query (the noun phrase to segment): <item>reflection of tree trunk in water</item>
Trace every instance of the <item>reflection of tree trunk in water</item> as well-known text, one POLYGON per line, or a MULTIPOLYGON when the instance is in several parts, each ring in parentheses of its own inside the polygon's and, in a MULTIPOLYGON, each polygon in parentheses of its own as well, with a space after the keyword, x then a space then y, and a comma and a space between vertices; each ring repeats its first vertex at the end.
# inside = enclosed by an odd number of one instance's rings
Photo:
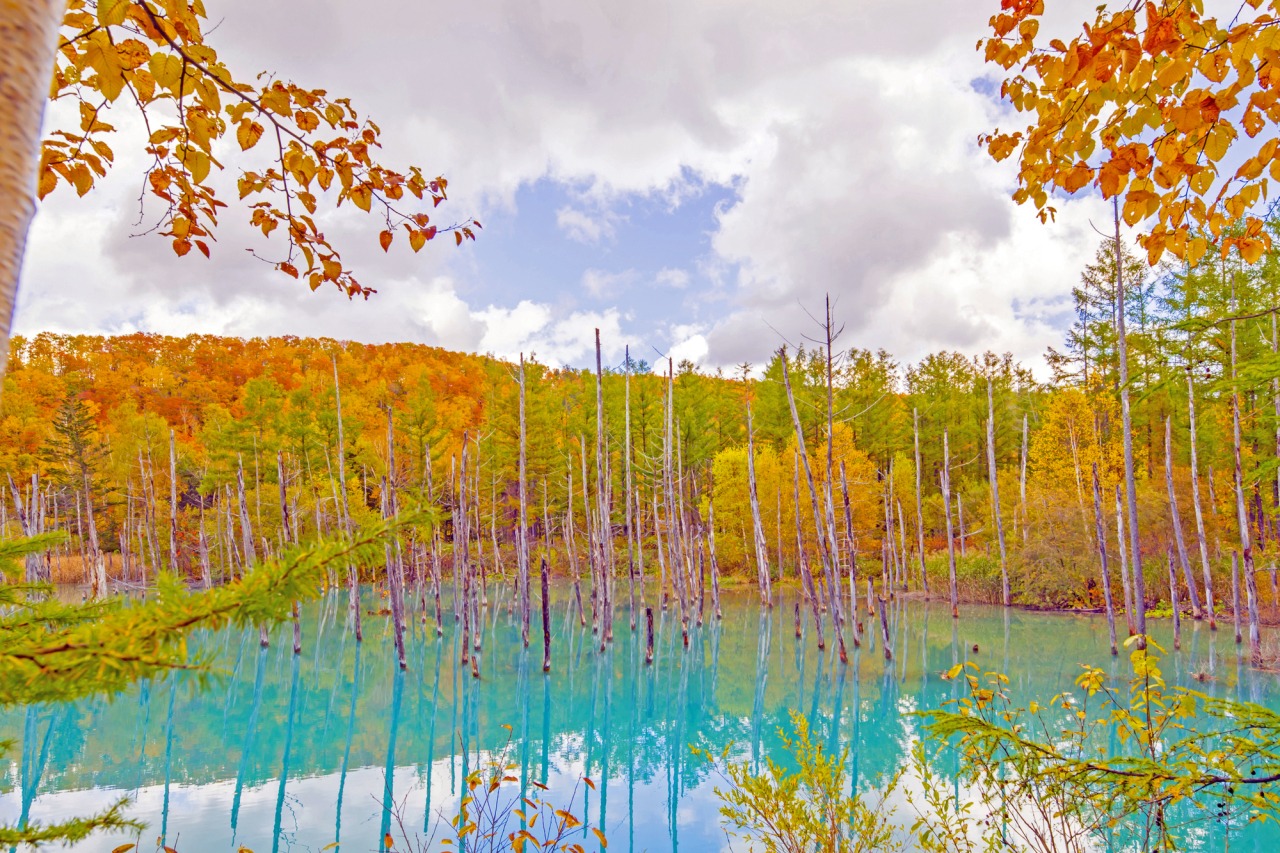
POLYGON ((612 698, 613 650, 611 645, 604 654, 602 664, 605 672, 604 705, 603 721, 601 735, 602 753, 601 768, 599 781, 600 801, 598 826, 603 833, 607 828, 607 794, 610 775, 612 698))
MULTIPOLYGON (((602 656, 595 658, 592 664, 593 671, 587 722, 585 733, 585 745, 586 751, 584 765, 584 775, 591 777, 592 755, 596 732, 596 721, 595 717, 599 690, 599 684, 602 656)), ((590 814, 589 800, 590 788, 583 790, 584 797, 583 806, 583 834, 586 835, 590 822, 589 818, 590 814)))
POLYGON ((297 713, 297 699, 300 665, 300 656, 295 654, 291 658, 292 664, 288 711, 280 777, 274 817, 272 853, 278 853, 285 795, 289 771, 289 766, 295 718, 297 713))
POLYGON ((712 630, 712 661, 711 680, 709 704, 710 709, 718 710, 717 698, 718 678, 719 657, 721 634, 721 627, 718 623, 712 630))
MULTIPOLYGON (((37 726, 37 708, 28 707, 25 711, 23 749, 21 772, 22 799, 20 816, 16 826, 21 827, 27 826, 30 810, 37 793, 47 762, 55 727, 63 712, 59 709, 52 713, 44 736, 41 740, 38 754, 34 754, 37 726)), ((16 851, 16 845, 10 851, 16 851)))
POLYGON ((172 750, 173 740, 173 718, 177 687, 176 678, 171 684, 171 691, 166 720, 165 767, 165 775, 160 836, 161 840, 167 838, 167 824, 169 812, 172 750))
MULTIPOLYGON (((403 669, 398 668, 393 671, 393 691, 387 753, 384 769, 384 786, 382 806, 382 818, 379 842, 390 834, 392 813, 397 804, 394 795, 395 749, 397 740, 400 711, 402 702, 405 673, 403 669)), ((283 781, 280 789, 283 795, 283 781)))
POLYGON ((830 734, 827 747, 829 756, 839 756, 840 742, 840 721, 847 667, 841 667, 838 674, 832 709, 832 714, 830 726, 830 734))
POLYGON ((852 662, 853 676, 853 694, 851 702, 851 716, 853 721, 851 737, 849 743, 849 753, 851 757, 850 770, 850 796, 857 796, 860 777, 860 688, 859 668, 861 649, 855 648, 852 662))
POLYGON ((440 678, 443 655, 443 642, 436 640, 437 652, 433 687, 430 695, 432 708, 431 719, 428 732, 427 749, 427 770, 425 784, 425 799, 423 829, 423 834, 429 836, 431 817, 431 791, 434 763, 435 734, 440 692, 440 678))
MULTIPOLYGON (((142 681, 140 697, 142 707, 141 738, 135 754, 145 758, 148 736, 150 713, 150 679, 142 681)), ((138 776, 134 788, 135 792, 142 787, 144 776, 143 760, 139 759, 138 776)))
MULTIPOLYGON (((521 772, 519 779, 521 802, 526 798, 529 785, 529 747, 530 737, 529 716, 530 718, 528 668, 529 664, 527 649, 522 649, 519 653, 517 693, 520 708, 521 728, 520 740, 521 772)), ((520 829, 524 830, 528 828, 527 815, 521 815, 520 829)))
POLYGON ((339 785, 336 799, 334 844, 340 843, 341 835, 342 804, 355 724, 357 699, 359 691, 361 664, 361 656, 362 644, 358 641, 355 648, 347 731, 344 744, 343 758, 340 767, 339 785))
POLYGON ((675 736, 671 741, 674 787, 674 795, 670 799, 670 823, 672 835, 672 853, 679 850, 678 821, 678 804, 683 792, 683 762, 689 752, 686 746, 687 738, 684 724, 686 720, 689 666, 681 666, 676 705, 672 710, 675 716, 675 736))
MULTIPOLYGON (((628 768, 627 777, 628 795, 627 814, 629 845, 628 850, 635 851, 635 809, 634 805, 636 721, 639 705, 637 693, 641 668, 638 658, 640 645, 638 636, 633 634, 631 642, 631 689, 630 698, 627 704, 628 717, 627 738, 628 768)), ((546 678, 544 681, 544 708, 549 710, 549 696, 546 678)), ((546 750, 547 732, 544 728, 544 781, 546 774, 546 750)))
POLYGON ((751 739, 751 768, 753 773, 759 773, 761 764, 761 746, 765 693, 768 675, 769 654, 770 614, 763 608, 760 613, 757 635, 757 653, 755 687, 752 712, 751 739))
POLYGON ((231 814, 232 841, 234 842, 237 828, 240 803, 245 779, 248 769, 250 757, 253 753, 257 722, 261 705, 263 685, 268 651, 265 647, 260 647, 257 658, 255 677, 253 702, 249 719, 246 726, 244 743, 242 747, 240 764, 238 770, 231 814))
POLYGON ((552 735, 551 728, 551 704, 550 679, 545 677, 542 681, 543 687, 543 706, 542 711, 543 721, 541 767, 539 781, 545 784, 549 784, 549 748, 552 735))

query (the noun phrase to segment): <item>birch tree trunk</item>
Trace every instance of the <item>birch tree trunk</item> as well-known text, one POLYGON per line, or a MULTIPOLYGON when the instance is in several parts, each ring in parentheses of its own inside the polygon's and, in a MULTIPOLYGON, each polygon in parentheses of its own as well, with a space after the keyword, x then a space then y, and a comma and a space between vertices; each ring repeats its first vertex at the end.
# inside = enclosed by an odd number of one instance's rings
POLYGON ((1201 616, 1199 598, 1184 539, 1172 473, 1172 443, 1171 420, 1166 416, 1165 425, 1165 456, 1166 480, 1171 516, 1171 524, 1174 534, 1178 558, 1188 590, 1188 596, 1192 611, 1193 619, 1199 620, 1201 616))
POLYGON ((1134 609, 1133 596, 1128 568, 1128 560, 1122 496, 1120 486, 1117 484, 1115 492, 1116 528, 1120 565, 1120 569, 1125 607, 1127 628, 1129 636, 1133 636, 1136 631, 1134 616, 1134 609))
POLYGON ((1114 218, 1114 245, 1116 285, 1116 321, 1123 438, 1124 467, 1130 559, 1132 570, 1133 601, 1135 610, 1134 617, 1138 649, 1146 649, 1145 594, 1140 545, 1136 488, 1134 473, 1134 461, 1125 321, 1125 297, 1118 200, 1113 202, 1114 218))
POLYGON ((847 663, 847 652, 844 639, 838 585, 833 582, 833 552, 830 548, 834 521, 828 500, 826 514, 830 524, 824 528, 824 520, 822 516, 822 507, 807 455, 802 428, 790 383, 786 352, 784 347, 779 353, 782 362, 784 383, 797 440, 798 455, 803 466, 812 503, 815 523, 815 533, 823 566, 823 573, 827 580, 829 601, 832 610, 839 654, 842 663, 847 663))
MULTIPOLYGON (((403 566, 399 537, 395 541, 384 546, 390 604, 393 622, 394 642, 399 668, 404 671, 407 667, 404 634, 405 625, 404 612, 404 589, 403 566)), ((393 409, 387 404, 387 472, 383 486, 383 518, 394 519, 398 513, 395 479, 396 475, 394 442, 393 409)))
POLYGON ((1020 496, 1022 527, 1022 537, 1026 544, 1028 533, 1026 486, 1028 462, 1028 417, 1024 414, 1022 425, 1022 437, 1020 467, 1020 496))
MULTIPOLYGON (((336 361, 336 356, 331 356, 334 378, 334 388, 338 446, 336 451, 338 467, 338 482, 343 534, 348 537, 352 534, 345 474, 345 448, 339 379, 336 361)), ((349 611, 353 620, 354 631, 357 642, 362 642, 362 630, 359 582, 354 564, 348 563, 349 611)))
MULTIPOLYGON (((636 573, 634 517, 632 510, 632 456, 630 406, 630 391, 631 361, 629 355, 629 345, 624 350, 625 367, 624 380, 624 481, 625 519, 627 541, 629 609, 629 624, 632 631, 636 631, 636 601, 635 597, 636 573)), ((641 595, 643 603, 643 585, 641 595)))
MULTIPOLYGON (((1236 378, 1237 340, 1236 335, 1236 321, 1232 319, 1229 326, 1232 391, 1231 396, 1233 435, 1234 480, 1242 566, 1246 587, 1249 616, 1249 639, 1251 663, 1254 667, 1261 666, 1262 660, 1259 628, 1254 558, 1244 493, 1241 454, 1240 396, 1236 378)), ((1231 305, 1232 314, 1236 309, 1235 282, 1233 277, 1231 305)))
POLYGON ((519 448, 518 471, 518 503, 517 560, 520 592, 521 628, 521 637, 525 649, 529 646, 530 611, 529 570, 529 559, 527 535, 528 526, 527 505, 527 482, 526 449, 527 445, 525 364, 522 352, 520 358, 518 379, 519 385, 519 448))
POLYGON ((957 584, 955 548, 951 514, 951 491, 949 471, 949 431, 944 428, 944 465, 941 474, 941 487, 943 496, 948 548, 949 570, 949 587, 953 619, 958 619, 958 589, 957 584))
POLYGON ((987 433, 987 451, 993 516, 998 538, 1002 584, 1002 602, 1005 607, 1010 607, 1010 587, 1007 566, 1006 546, 1000 507, 994 436, 994 411, 992 382, 988 377, 987 386, 988 408, 987 433))
POLYGON ((1197 534, 1203 574, 1205 598, 1205 608, 1211 630, 1217 630, 1213 593, 1212 577, 1200 495, 1197 462, 1197 443, 1194 383, 1191 370, 1188 366, 1187 373, 1191 481, 1193 506, 1196 522, 1197 534))
POLYGON ((170 468, 170 519, 169 542, 169 555, 170 569, 176 572, 178 568, 177 523, 177 494, 176 471, 176 445, 174 432, 171 428, 169 432, 170 468))
POLYGON ((9 347, 10 332, 26 241, 36 210, 36 179, 41 153, 41 123, 52 77, 59 29, 66 6, 65 0, 0 0, 0 195, 5 201, 0 207, 0 383, 3 382, 9 347))
POLYGON ((1100 571, 1109 632, 1110 647, 1111 655, 1116 656, 1118 652, 1113 602, 1111 592, 1107 550, 1107 536, 1101 500, 1101 491, 1097 463, 1093 462, 1092 477, 1095 519, 1095 532, 1100 561, 1100 571))
POLYGON ((759 585, 762 605, 772 608, 771 575, 767 551, 767 544, 763 530, 758 494, 754 460, 754 433, 751 407, 748 401, 747 408, 748 455, 747 461, 748 483, 750 504, 752 513, 755 549, 759 585))
POLYGON ((929 594, 925 549, 924 544, 924 528, 922 508, 922 491, 921 487, 922 479, 919 432, 918 409, 913 408, 913 436, 914 440, 916 516, 917 526, 917 542, 920 565, 922 588, 927 601, 929 594))

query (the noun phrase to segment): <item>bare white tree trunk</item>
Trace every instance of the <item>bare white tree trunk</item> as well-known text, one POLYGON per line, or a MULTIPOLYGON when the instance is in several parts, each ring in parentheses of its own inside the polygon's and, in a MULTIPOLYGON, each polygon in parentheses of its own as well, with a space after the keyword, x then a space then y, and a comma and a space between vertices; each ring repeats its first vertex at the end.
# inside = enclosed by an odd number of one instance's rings
POLYGON ((1182 530, 1172 472, 1172 443, 1171 420, 1166 416, 1165 443, 1165 456, 1166 480, 1171 516, 1171 524, 1173 528, 1178 557, 1188 589, 1189 600, 1191 605, 1193 618, 1197 620, 1201 619, 1201 612, 1198 593, 1190 564, 1182 530))
POLYGON ((1205 606, 1211 630, 1216 630, 1217 626, 1214 605, 1212 578, 1200 494, 1197 461, 1197 444, 1194 383, 1191 370, 1187 369, 1189 424, 1190 459, 1192 498, 1197 530, 1197 534, 1203 574, 1205 598, 1205 606))
POLYGON ((519 387, 519 448, 518 471, 518 524, 516 544, 520 599, 521 637, 525 649, 529 644, 530 610, 529 575, 529 559, 527 535, 528 524, 527 509, 527 482, 526 449, 527 445, 525 365, 523 353, 521 352, 518 377, 519 387))
POLYGON ((0 199, 5 200, 0 206, 0 382, 3 378, 7 359, 11 326, 27 236, 36 211, 36 179, 41 153, 41 123, 53 72, 59 29, 66 6, 65 0, 0 0, 0 199))
POLYGON ((747 408, 748 453, 747 464, 749 495, 752 514, 756 557, 761 600, 762 604, 772 608, 771 575, 767 551, 767 544, 763 530, 754 461, 754 434, 751 407, 748 401, 747 408))
POLYGON ((920 450, 918 410, 913 408, 913 430, 914 440, 916 517, 918 554, 920 562, 922 588, 927 600, 929 591, 924 540, 924 528, 922 508, 922 479, 920 450))
POLYGON ((988 408, 987 433, 987 449, 990 487, 992 498, 992 512, 998 538, 1002 584, 1002 602, 1005 607, 1010 606, 1010 587, 1007 566, 1006 546, 1000 507, 994 436, 994 412, 992 383, 989 377, 987 384, 988 408))
POLYGON ((1110 650, 1113 656, 1118 654, 1113 602, 1111 592, 1107 550, 1107 535, 1101 501, 1101 493, 1097 463, 1093 462, 1092 475, 1096 537, 1100 560, 1100 571, 1109 632, 1110 650))
MULTIPOLYGON (((815 523, 815 532, 823 565, 823 575, 830 580, 834 575, 832 563, 834 557, 831 534, 834 524, 829 499, 826 504, 826 525, 823 516, 823 505, 818 493, 805 447, 803 432, 789 378, 786 353, 784 348, 778 352, 782 362, 784 382, 797 441, 798 455, 804 469, 812 503, 815 523)), ((829 585, 829 602, 833 610, 833 622, 836 633, 839 655, 842 663, 847 663, 847 652, 844 639, 839 594, 835 587, 829 585)), ((797 501, 797 514, 799 509, 797 501)))
MULTIPOLYGON (((1251 664, 1256 667, 1261 666, 1262 660, 1258 619, 1258 609, 1254 559, 1244 494, 1241 453, 1240 397, 1236 379, 1236 322, 1233 318, 1230 323, 1230 360, 1232 387, 1231 401, 1232 407, 1234 471, 1234 481, 1241 556, 1247 595, 1249 640, 1251 664)), ((1236 309, 1235 282, 1233 278, 1231 308, 1233 314, 1236 309)))
POLYGON ((1120 233, 1118 200, 1114 204, 1114 245, 1116 285, 1116 316, 1124 459, 1124 474, 1127 503, 1127 524, 1129 539, 1129 556, 1132 567, 1132 577, 1135 631, 1138 637, 1137 644, 1138 649, 1146 649, 1145 594, 1138 526, 1138 514, 1134 462, 1125 322, 1125 296, 1120 233))
POLYGON ((953 618, 958 618, 958 592, 956 570, 956 560, 951 511, 951 492, 949 462, 949 432, 944 427, 944 465, 941 474, 941 486, 944 502, 944 512, 946 525, 949 565, 949 587, 953 618))

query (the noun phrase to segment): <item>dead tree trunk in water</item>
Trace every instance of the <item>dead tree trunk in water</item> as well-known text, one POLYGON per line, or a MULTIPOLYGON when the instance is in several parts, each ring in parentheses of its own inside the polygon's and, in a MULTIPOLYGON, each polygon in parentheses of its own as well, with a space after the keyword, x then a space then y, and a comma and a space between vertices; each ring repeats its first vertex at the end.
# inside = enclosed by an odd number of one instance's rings
MULTIPOLYGON (((350 537, 352 533, 345 474, 345 446, 338 371, 335 356, 331 356, 334 375, 334 388, 337 429, 337 442, 338 484, 341 501, 340 508, 342 515, 343 535, 350 537)), ((362 626, 360 608, 360 593, 356 567, 352 562, 347 565, 349 600, 349 611, 352 617, 355 635, 357 642, 362 642, 362 626)))
POLYGON ((170 519, 169 542, 169 559, 171 571, 178 572, 177 518, 176 446, 174 429, 169 429, 170 481, 170 519))
POLYGON ((596 441, 598 523, 598 545, 600 549, 602 602, 604 629, 602 635, 602 651, 605 644, 613 641, 613 577, 614 573, 612 532, 611 528, 607 471, 604 435, 603 382, 601 346, 599 328, 595 329, 597 430, 596 441))
POLYGON ((925 550, 924 527, 922 508, 922 479, 919 435, 918 410, 913 408, 913 428, 915 472, 915 504, 917 527, 917 541, 922 587, 926 600, 928 599, 929 591, 925 550))
POLYGON ((520 593, 521 638, 525 649, 529 644, 530 608, 528 536, 526 446, 527 448, 525 360, 521 352, 519 367, 519 434, 517 558, 520 593))
POLYGON ((1146 649, 1145 594, 1138 527, 1138 513, 1134 466, 1133 444, 1125 322, 1125 295, 1120 233, 1118 200, 1113 200, 1115 232, 1114 243, 1116 286, 1116 320, 1124 457, 1124 474, 1128 513, 1128 528, 1135 612, 1134 616, 1138 649, 1146 649))
POLYGON ((1116 526, 1120 564, 1120 570, 1125 606, 1128 635, 1133 636, 1136 631, 1133 597, 1130 580, 1122 497, 1121 488, 1117 484, 1115 494, 1116 520, 1116 526))
POLYGON ((988 408, 987 433, 987 450, 990 486, 992 499, 992 512, 998 538, 1002 586, 1002 605, 1008 608, 1011 604, 1006 549, 999 495, 995 445, 993 389, 991 380, 988 376, 987 386, 988 408))
MULTIPOLYGON (((1261 666, 1262 660, 1260 640, 1254 559, 1244 494, 1241 454, 1240 396, 1236 378, 1236 322, 1233 318, 1230 322, 1230 361, 1232 385, 1231 402, 1232 406, 1234 478, 1241 555, 1248 599, 1249 621, 1249 637, 1251 664, 1255 667, 1261 666)), ((1232 287, 1231 310, 1234 315, 1236 308, 1235 282, 1233 277, 1232 287)))
MULTIPOLYGON (((237 479, 237 499, 245 568, 247 570, 257 562, 256 550, 254 545, 252 528, 250 523, 246 500, 243 465, 242 458, 238 456, 237 479)), ((263 622, 260 626, 260 645, 265 648, 269 645, 269 635, 267 625, 263 622)))
MULTIPOLYGON (((784 347, 778 351, 782 363, 784 383, 797 440, 798 455, 803 465, 812 503, 815 523, 815 533, 823 566, 823 571, 828 583, 828 603, 832 610, 834 628, 836 633, 839 656, 842 663, 847 663, 848 659, 843 632, 840 601, 837 586, 833 581, 832 561, 834 556, 831 546, 832 530, 824 525, 820 500, 806 452, 802 425, 799 418, 790 382, 786 351, 784 347)), ((832 514, 829 510, 827 514, 831 528, 835 524, 832 514)), ((797 502, 797 514, 800 509, 797 502)))
POLYGON ((767 544, 763 530, 754 461, 754 434, 751 407, 748 401, 747 408, 748 456, 747 463, 749 496, 753 523, 753 537, 756 557, 758 582, 762 605, 772 608, 771 574, 767 551, 767 544))
MULTIPOLYGON (((282 451, 277 451, 277 474, 281 515, 281 533, 284 544, 289 545, 297 540, 292 526, 287 498, 287 484, 282 451)), ((301 641, 300 608, 298 600, 294 600, 292 604, 293 646, 294 654, 301 654, 301 641)))
MULTIPOLYGON (((398 664, 401 670, 405 670, 407 666, 404 638, 405 621, 404 614, 403 561, 398 536, 396 541, 384 546, 391 614, 393 621, 394 641, 398 664)), ((385 519, 394 519, 398 514, 394 441, 393 411, 389 403, 386 408, 387 422, 387 472, 383 486, 383 513, 385 519)))
MULTIPOLYGON (((627 540, 629 608, 629 628, 634 632, 637 626, 635 589, 636 585, 635 532, 633 528, 635 520, 632 510, 632 460, 630 402, 630 390, 631 360, 629 354, 629 345, 624 350, 625 365, 624 382, 624 482, 625 518, 627 540)), ((640 594, 643 602, 643 581, 640 594)))
MULTIPOLYGON (((794 497, 797 555, 798 568, 804 592, 810 603, 812 611, 819 650, 825 650, 825 641, 820 601, 819 597, 814 587, 814 583, 805 552, 804 541, 801 519, 801 504, 799 480, 799 451, 797 451, 794 463, 794 497)), ((798 618, 796 637, 800 636, 798 618)))
POLYGON ((1097 463, 1093 462, 1092 476, 1095 516, 1096 539, 1100 558, 1101 578, 1109 632, 1110 648, 1113 657, 1118 653, 1113 602, 1111 592, 1107 550, 1107 535, 1102 508, 1099 476, 1097 463))
POLYGON ((1171 517, 1171 524, 1174 534, 1178 557, 1188 589, 1188 596, 1191 606, 1193 619, 1197 620, 1201 619, 1201 610, 1194 577, 1191 568, 1183 535, 1172 471, 1172 438, 1170 417, 1165 418, 1165 457, 1166 481, 1171 517))
POLYGON ((958 593, 954 538, 951 514, 951 497, 949 451, 949 437, 948 430, 944 428, 944 465, 941 474, 941 487, 943 496, 948 548, 949 570, 949 587, 953 619, 958 618, 958 593))

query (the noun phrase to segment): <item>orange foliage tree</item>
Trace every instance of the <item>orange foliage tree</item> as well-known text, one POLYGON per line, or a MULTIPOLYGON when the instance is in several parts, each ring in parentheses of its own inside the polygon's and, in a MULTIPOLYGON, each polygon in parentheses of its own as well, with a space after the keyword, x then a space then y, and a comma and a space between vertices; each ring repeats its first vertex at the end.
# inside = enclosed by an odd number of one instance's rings
POLYGON ((452 231, 456 244, 474 236, 478 221, 438 224, 430 212, 446 198, 447 181, 413 166, 397 170, 380 162, 381 130, 375 122, 361 118, 348 99, 267 76, 250 83, 227 67, 204 35, 204 0, 44 0, 40 2, 5 1, 0 8, 0 278, 0 363, 6 349, 27 230, 34 214, 33 189, 42 199, 63 183, 85 196, 113 163, 111 111, 127 104, 138 110, 146 129, 146 185, 159 211, 148 229, 168 238, 179 257, 195 249, 207 257, 224 201, 218 197, 209 176, 224 166, 218 155, 222 138, 231 137, 242 152, 261 144, 271 146, 270 166, 241 173, 237 189, 252 224, 266 236, 281 229, 286 246, 277 256, 265 260, 286 275, 305 280, 313 291, 329 282, 350 297, 368 297, 375 290, 359 281, 321 228, 320 209, 350 204, 381 219, 380 245, 387 250, 402 227, 414 252, 441 233, 452 231), (76 104, 73 122, 39 138, 46 99, 76 104))
POLYGON ((1001 86, 1001 96, 1031 120, 1024 128, 986 133, 979 140, 996 160, 1016 157, 1019 183, 1014 200, 1033 203, 1044 221, 1056 213, 1049 197, 1058 189, 1070 195, 1093 182, 1105 198, 1119 198, 1128 225, 1147 224, 1141 239, 1152 265, 1167 253, 1195 265, 1214 242, 1225 253, 1234 247, 1251 264, 1272 246, 1261 218, 1253 212, 1256 202, 1267 197, 1270 180, 1280 179, 1280 143, 1274 129, 1280 118, 1280 47, 1274 35, 1280 19, 1280 0, 1246 0, 1228 21, 1206 16, 1202 0, 1132 0, 1113 10, 1099 5, 1094 21, 1068 43, 1056 38, 1046 41, 1040 31, 1044 0, 1001 0, 1001 12, 990 19, 993 35, 978 43, 987 60, 1011 73, 1001 86))

